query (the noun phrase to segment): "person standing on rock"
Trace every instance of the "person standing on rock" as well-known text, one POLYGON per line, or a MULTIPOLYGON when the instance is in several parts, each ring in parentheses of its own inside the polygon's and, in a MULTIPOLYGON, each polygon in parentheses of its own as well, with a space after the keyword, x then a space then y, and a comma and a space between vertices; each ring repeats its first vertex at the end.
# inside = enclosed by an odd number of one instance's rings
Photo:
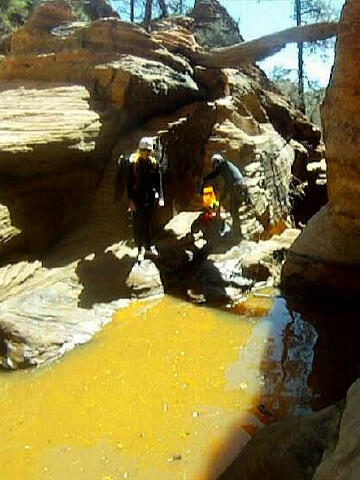
POLYGON ((232 226, 233 234, 237 237, 241 237, 241 232, 239 214, 239 208, 242 203, 251 204, 251 200, 249 194, 247 185, 245 180, 239 169, 231 162, 227 160, 220 154, 216 152, 211 158, 213 170, 202 179, 200 190, 202 191, 208 181, 221 175, 225 182, 223 190, 220 197, 220 204, 222 204, 226 197, 229 196, 230 202, 230 212, 232 219, 232 226))
POLYGON ((151 232, 152 222, 155 209, 159 206, 164 206, 161 181, 160 166, 156 158, 151 155, 153 148, 153 140, 149 137, 144 137, 140 140, 138 150, 130 156, 127 177, 127 192, 129 200, 129 209, 132 213, 134 239, 138 249, 138 260, 139 264, 147 255, 157 256, 158 252, 152 243, 151 232))

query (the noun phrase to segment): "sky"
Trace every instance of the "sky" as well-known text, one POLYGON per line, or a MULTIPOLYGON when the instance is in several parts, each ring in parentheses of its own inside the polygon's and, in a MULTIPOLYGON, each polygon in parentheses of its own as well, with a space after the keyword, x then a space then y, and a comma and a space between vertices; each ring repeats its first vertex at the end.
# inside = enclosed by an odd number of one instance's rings
MULTIPOLYGON (((240 32, 245 40, 250 40, 288 28, 295 26, 295 22, 292 17, 293 16, 294 0, 219 0, 239 25, 240 32)), ((328 60, 324 62, 319 55, 311 55, 305 63, 305 71, 310 79, 318 81, 321 86, 326 86, 328 82, 333 61, 333 50, 329 50, 328 60)), ((294 79, 296 78, 297 60, 297 46, 294 44, 288 46, 277 54, 270 57, 259 63, 259 65, 267 74, 276 66, 280 65, 289 69, 294 69, 294 79)), ((331 0, 331 4, 335 7, 340 9, 346 0, 331 0)))
MULTIPOLYGON (((250 40, 295 26, 295 22, 293 18, 294 0, 219 0, 238 24, 241 34, 245 40, 250 40)), ((319 85, 325 87, 328 82, 333 61, 333 49, 328 49, 327 54, 327 60, 325 61, 318 55, 305 56, 305 75, 312 81, 317 81, 319 85)), ((269 75, 275 66, 280 66, 287 69, 292 70, 291 78, 296 82, 297 76, 297 48, 296 44, 291 44, 276 54, 257 64, 269 75)), ((332 7, 337 8, 340 12, 345 0, 326 0, 332 7)), ((185 0, 187 5, 193 5, 194 0, 185 0)), ((111 4, 115 5, 121 0, 111 0, 111 4)), ((305 88, 308 86, 305 81, 305 88)))

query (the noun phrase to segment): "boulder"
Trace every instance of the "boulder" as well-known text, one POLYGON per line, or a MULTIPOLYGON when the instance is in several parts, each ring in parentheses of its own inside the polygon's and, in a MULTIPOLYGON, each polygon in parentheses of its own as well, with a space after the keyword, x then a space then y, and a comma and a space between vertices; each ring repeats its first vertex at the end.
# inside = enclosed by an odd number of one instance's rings
POLYGON ((218 480, 255 480, 260 478, 266 480, 311 480, 324 452, 328 449, 332 449, 336 442, 343 405, 332 406, 311 415, 284 420, 264 428, 245 446, 231 466, 220 476, 218 480))
POLYGON ((135 263, 126 281, 126 285, 131 291, 131 298, 145 298, 157 295, 161 295, 164 294, 164 290, 159 270, 151 260, 146 260, 140 263, 135 263))
POLYGON ((235 44, 243 41, 236 23, 221 4, 216 0, 196 0, 191 15, 195 20, 192 30, 198 42, 202 45, 209 47, 221 47, 235 44))
POLYGON ((360 432, 359 412, 360 398, 360 380, 357 380, 351 387, 347 394, 345 409, 341 419, 339 435, 336 446, 326 451, 323 458, 314 475, 312 480, 355 480, 359 478, 360 474, 360 460, 359 456, 360 432))
POLYGON ((71 264, 66 267, 57 269, 47 269, 42 267, 39 261, 29 263, 24 262, 0 268, 0 278, 2 294, 0 309, 0 363, 4 368, 13 369, 39 365, 53 361, 79 344, 89 341, 95 333, 111 320, 113 313, 118 309, 127 305, 127 301, 121 300, 94 305, 91 309, 78 308, 78 298, 82 289, 81 285, 77 282, 75 271, 76 264, 71 264))
POLYGON ((326 149, 327 174, 329 203, 309 222, 291 250, 283 272, 283 284, 290 288, 296 285, 312 291, 314 286, 324 291, 352 297, 359 295, 360 263, 359 253, 360 229, 360 219, 359 194, 360 176, 358 164, 359 109, 360 97, 358 93, 357 58, 356 53, 360 43, 360 39, 357 33, 360 22, 360 5, 354 0, 348 0, 343 9, 338 35, 335 61, 330 82, 322 108, 322 117, 324 128, 324 141, 326 149))

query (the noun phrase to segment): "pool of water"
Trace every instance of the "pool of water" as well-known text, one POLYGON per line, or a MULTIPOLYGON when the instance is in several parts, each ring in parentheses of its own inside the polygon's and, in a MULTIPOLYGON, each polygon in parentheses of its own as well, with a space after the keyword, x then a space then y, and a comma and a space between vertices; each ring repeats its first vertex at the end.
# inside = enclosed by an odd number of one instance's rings
POLYGON ((88 344, 78 348, 53 365, 40 369, 0 374, 0 406, 2 414, 0 424, 0 478, 20 480, 119 480, 123 479, 150 480, 213 480, 230 463, 244 444, 263 426, 285 416, 311 411, 312 391, 308 385, 313 366, 315 346, 318 339, 317 330, 298 313, 289 310, 284 299, 265 292, 228 311, 198 306, 170 296, 156 300, 136 303, 116 313, 112 322, 88 344))

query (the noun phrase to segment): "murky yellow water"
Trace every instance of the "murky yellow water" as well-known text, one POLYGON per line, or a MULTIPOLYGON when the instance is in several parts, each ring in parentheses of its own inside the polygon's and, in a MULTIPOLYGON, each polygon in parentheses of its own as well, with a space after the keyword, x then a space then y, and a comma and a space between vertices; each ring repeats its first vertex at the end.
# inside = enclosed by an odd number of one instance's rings
MULTIPOLYGON (((149 480, 209 480, 215 478, 245 442, 261 420, 254 413, 263 395, 264 383, 259 371, 264 369, 264 358, 269 354, 268 343, 271 336, 271 322, 253 317, 242 317, 194 305, 169 297, 153 302, 137 303, 116 315, 114 321, 89 344, 77 349, 49 368, 0 375, 0 479, 5 480, 117 480, 124 479, 149 480)), ((272 300, 266 299, 267 308, 271 307, 272 300)))

